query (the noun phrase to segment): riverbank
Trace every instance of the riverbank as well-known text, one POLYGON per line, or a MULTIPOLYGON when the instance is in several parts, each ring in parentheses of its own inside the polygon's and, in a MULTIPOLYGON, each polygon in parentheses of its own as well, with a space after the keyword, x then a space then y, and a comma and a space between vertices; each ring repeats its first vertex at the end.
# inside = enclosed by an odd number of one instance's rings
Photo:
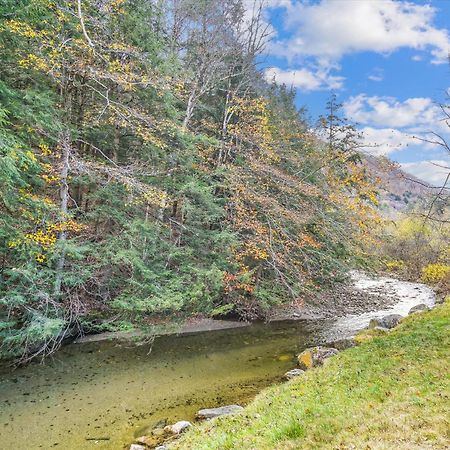
MULTIPOLYGON (((335 284, 332 290, 325 290, 308 301, 289 302, 272 308, 267 314, 267 322, 299 320, 317 320, 343 318, 351 316, 358 316, 372 312, 377 312, 393 306, 402 301, 406 301, 407 311, 412 304, 429 303, 434 296, 433 291, 424 284, 401 281, 387 276, 379 277, 373 277, 363 272, 353 270, 345 282, 335 284)), ((151 334, 160 336, 173 334, 182 335, 204 332, 238 328, 251 325, 251 322, 245 322, 233 320, 221 320, 205 317, 193 317, 182 323, 161 323, 145 332, 138 330, 129 331, 105 332, 97 334, 90 334, 78 338, 73 342, 78 343, 96 342, 107 340, 143 340, 151 334)))
POLYGON ((247 405, 261 390, 281 381, 283 374, 295 366, 297 354, 309 347, 324 344, 352 336, 367 325, 371 317, 389 314, 405 314, 419 302, 432 306, 434 299, 432 291, 425 286, 391 279, 367 279, 360 288, 378 290, 387 283, 391 293, 403 294, 400 302, 378 311, 345 317, 314 320, 273 321, 269 323, 253 323, 245 327, 160 336, 153 341, 145 340, 110 339, 65 346, 42 364, 34 363, 13 370, 8 366, 0 367, 0 396, 4 402, 0 414, 0 426, 2 430, 2 443, 5 448, 15 448, 18 442, 26 442, 28 449, 61 447, 76 450, 102 449, 107 450, 126 448, 139 437, 151 433, 156 424, 165 421, 170 424, 183 420, 193 421, 197 411, 203 408, 234 404, 247 405))
POLYGON ((286 384, 275 386, 264 391, 241 414, 217 419, 195 427, 169 448, 180 449, 241 449, 328 449, 332 448, 347 449, 447 449, 448 435, 447 407, 450 390, 448 373, 450 342, 449 338, 450 310, 450 301, 426 313, 415 314, 404 319, 399 326, 387 334, 373 337, 357 347, 347 350, 328 360, 324 366, 310 371, 286 384))

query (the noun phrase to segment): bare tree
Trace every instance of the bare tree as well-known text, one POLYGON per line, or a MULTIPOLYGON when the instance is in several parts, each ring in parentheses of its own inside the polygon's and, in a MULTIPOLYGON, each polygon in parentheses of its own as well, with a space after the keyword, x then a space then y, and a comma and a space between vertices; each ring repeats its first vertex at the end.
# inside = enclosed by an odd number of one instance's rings
POLYGON ((266 4, 266 0, 253 0, 251 8, 242 16, 240 21, 236 23, 235 32, 236 39, 233 44, 232 57, 229 62, 226 84, 222 89, 225 95, 221 129, 222 139, 223 143, 220 149, 217 160, 217 165, 220 165, 225 157, 224 149, 227 138, 228 126, 234 114, 233 103, 233 99, 237 96, 242 95, 246 95, 251 87, 255 85, 254 80, 258 76, 256 66, 255 66, 258 56, 262 54, 270 38, 271 32, 270 24, 264 20, 263 14, 266 4))
MULTIPOLYGON (((431 162, 429 162, 438 168, 443 169, 447 171, 444 181, 441 186, 426 186, 437 191, 432 197, 426 213, 423 216, 423 223, 425 224, 427 220, 449 223, 450 221, 444 214, 449 202, 450 192, 450 164, 446 165, 431 162)), ((450 144, 443 134, 431 130, 426 136, 414 136, 414 138, 424 143, 429 144, 441 149, 446 154, 450 157, 450 144)), ((450 132, 450 92, 447 92, 446 98, 448 102, 440 103, 439 105, 442 115, 441 121, 446 125, 450 132)), ((410 179, 410 180, 420 184, 419 180, 410 179)))

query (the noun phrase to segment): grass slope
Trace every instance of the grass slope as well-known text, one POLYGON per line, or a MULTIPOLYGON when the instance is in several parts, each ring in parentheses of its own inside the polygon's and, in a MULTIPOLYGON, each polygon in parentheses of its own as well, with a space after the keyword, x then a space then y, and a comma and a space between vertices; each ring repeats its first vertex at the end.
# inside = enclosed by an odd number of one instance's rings
POLYGON ((251 449, 257 450, 272 449, 438 449, 449 448, 449 370, 450 300, 430 312, 409 316, 397 328, 386 335, 365 339, 362 345, 343 352, 327 361, 326 366, 308 371, 305 375, 285 384, 272 387, 260 394, 244 413, 230 417, 223 417, 194 428, 174 444, 174 448, 195 450, 208 449, 232 450, 251 449))

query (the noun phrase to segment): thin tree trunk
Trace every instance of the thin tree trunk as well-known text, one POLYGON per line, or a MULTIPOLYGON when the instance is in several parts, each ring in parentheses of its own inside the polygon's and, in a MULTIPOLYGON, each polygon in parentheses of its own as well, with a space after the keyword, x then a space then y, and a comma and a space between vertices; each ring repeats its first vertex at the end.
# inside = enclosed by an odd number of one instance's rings
MULTIPOLYGON (((69 189, 68 182, 69 166, 70 148, 70 140, 69 133, 66 131, 62 137, 62 164, 60 176, 61 180, 60 195, 60 217, 62 221, 66 221, 68 210, 69 189)), ((54 296, 59 298, 61 291, 61 287, 65 263, 66 250, 67 232, 63 227, 58 237, 58 245, 60 252, 60 254, 56 264, 56 275, 54 289, 54 296)))
POLYGON ((229 104, 231 96, 230 90, 228 88, 226 97, 223 117, 222 124, 222 132, 221 130, 222 137, 222 141, 220 146, 218 158, 217 163, 217 167, 221 165, 222 162, 225 162, 225 143, 227 135, 228 127, 229 122, 233 113, 229 111, 229 104))
POLYGON ((185 116, 183 123, 183 129, 187 129, 190 120, 193 114, 193 113, 195 106, 195 102, 196 90, 194 89, 191 93, 189 97, 187 106, 185 116))
POLYGON ((120 133, 118 127, 116 126, 114 130, 113 149, 113 160, 116 164, 119 162, 119 158, 120 138, 120 133))

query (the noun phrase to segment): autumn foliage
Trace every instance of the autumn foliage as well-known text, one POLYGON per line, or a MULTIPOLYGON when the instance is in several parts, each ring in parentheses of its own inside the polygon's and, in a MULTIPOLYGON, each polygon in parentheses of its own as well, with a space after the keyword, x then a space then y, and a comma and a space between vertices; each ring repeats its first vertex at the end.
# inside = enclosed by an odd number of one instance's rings
POLYGON ((20 5, 8 0, 0 8, 0 101, 0 244, 1 260, 0 327, 3 355, 28 357, 52 353, 67 336, 121 326, 144 326, 168 316, 180 318, 193 314, 234 314, 245 319, 262 318, 273 304, 312 297, 321 288, 342 278, 347 268, 355 266, 360 259, 363 242, 370 239, 370 222, 375 221, 376 189, 359 163, 357 133, 339 117, 334 102, 332 115, 322 118, 317 131, 294 105, 295 92, 265 82, 255 66, 265 33, 264 27, 248 29, 241 2, 204 2, 196 9, 187 2, 151 2, 144 0, 85 1, 19 0, 20 5))

